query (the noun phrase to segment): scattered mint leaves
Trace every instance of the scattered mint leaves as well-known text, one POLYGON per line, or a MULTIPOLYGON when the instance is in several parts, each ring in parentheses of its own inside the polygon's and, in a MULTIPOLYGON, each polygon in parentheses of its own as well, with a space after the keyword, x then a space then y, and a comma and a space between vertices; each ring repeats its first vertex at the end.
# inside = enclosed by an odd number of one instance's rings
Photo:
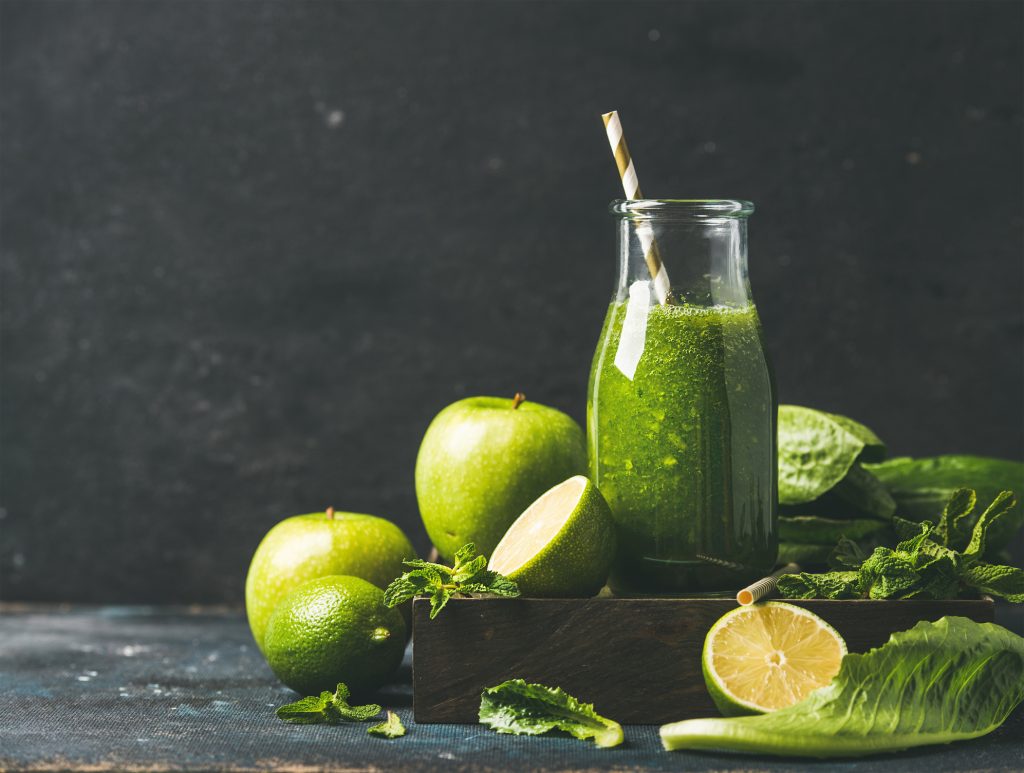
POLYGON ((482 691, 479 715, 480 722, 500 733, 520 735, 538 735, 554 730, 563 731, 580 740, 593 739, 597 747, 608 748, 623 743, 623 732, 620 724, 597 714, 591 704, 583 703, 560 689, 514 679, 482 691))
POLYGON ((385 721, 367 728, 367 734, 376 735, 389 739, 393 739, 405 735, 406 729, 397 714, 389 710, 385 721))
POLYGON ((903 539, 894 547, 877 547, 866 557, 851 540, 842 539, 830 555, 830 564, 836 571, 818 574, 803 573, 783 576, 778 579, 779 593, 788 598, 950 599, 972 592, 994 595, 1018 603, 1024 603, 1024 569, 983 562, 989 533, 1012 524, 1019 528, 1019 518, 1013 510, 1017 503, 1013 492, 1003 490, 979 516, 973 516, 977 500, 975 491, 960 488, 952 493, 934 527, 930 521, 915 523, 898 518, 893 518, 893 529, 903 539))
POLYGON ((305 697, 296 702, 279 707, 276 711, 277 716, 285 722, 297 724, 339 724, 343 722, 363 722, 374 718, 382 711, 381 705, 369 704, 362 706, 352 706, 347 702, 351 692, 344 683, 338 683, 335 692, 324 691, 318 696, 305 697))
POLYGON ((395 607, 419 595, 428 596, 431 602, 430 618, 434 619, 446 605, 453 595, 478 593, 510 597, 520 596, 517 584, 496 572, 486 569, 487 561, 486 556, 476 555, 475 544, 470 543, 456 551, 454 563, 452 567, 417 559, 402 562, 413 569, 394 580, 384 591, 384 601, 387 607, 395 607))

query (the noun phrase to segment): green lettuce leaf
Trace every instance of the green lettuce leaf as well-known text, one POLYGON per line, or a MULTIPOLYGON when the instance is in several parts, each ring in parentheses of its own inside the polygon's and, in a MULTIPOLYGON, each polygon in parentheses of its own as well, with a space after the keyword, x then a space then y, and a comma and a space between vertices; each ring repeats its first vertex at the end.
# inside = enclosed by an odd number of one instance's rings
POLYGON ((665 749, 708 749, 772 755, 819 757, 861 756, 980 737, 999 727, 1024 697, 1024 639, 993 623, 979 624, 965 618, 945 617, 934 623, 921 622, 908 631, 894 634, 886 644, 865 654, 847 654, 835 679, 794 706, 768 714, 750 717, 695 719, 662 726, 661 737, 665 749))
POLYGON ((835 519, 809 515, 799 516, 779 516, 779 541, 797 544, 824 545, 835 545, 838 540, 843 537, 859 541, 885 532, 889 527, 886 523, 873 519, 835 519))
MULTIPOLYGON (((785 506, 811 502, 829 492, 847 477, 855 463, 859 461, 879 461, 885 457, 885 447, 881 440, 868 428, 850 419, 800 406, 780 405, 778 411, 778 450, 779 502, 785 506)), ((856 499, 856 493, 851 491, 847 495, 856 499)))
POLYGON ((516 679, 487 689, 482 693, 479 714, 479 721, 499 733, 522 735, 538 735, 553 730, 560 730, 582 740, 593 739, 598 747, 613 747, 623 742, 623 732, 619 724, 596 713, 592 704, 583 703, 560 689, 516 679))

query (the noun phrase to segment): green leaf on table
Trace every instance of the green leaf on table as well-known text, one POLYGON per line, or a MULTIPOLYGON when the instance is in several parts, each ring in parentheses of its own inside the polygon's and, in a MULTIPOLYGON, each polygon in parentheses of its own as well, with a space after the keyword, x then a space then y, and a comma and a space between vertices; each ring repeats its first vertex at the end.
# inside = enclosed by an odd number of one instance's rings
POLYGON ((825 757, 853 757, 976 738, 997 729, 1024 698, 1024 639, 992 623, 979 624, 965 618, 945 617, 934 623, 922 622, 910 630, 894 634, 886 644, 865 654, 847 654, 834 681, 793 706, 760 716, 688 720, 663 726, 660 732, 665 749, 705 749, 785 756, 825 757))
POLYGON ((334 719, 331 709, 332 701, 332 694, 328 691, 324 691, 318 696, 305 697, 295 702, 276 708, 276 715, 284 721, 297 724, 307 724, 332 723, 334 719))
POLYGON ((352 706, 347 702, 350 695, 349 688, 343 683, 339 683, 332 698, 333 710, 344 720, 358 722, 366 721, 375 717, 381 712, 382 706, 375 704, 368 704, 361 706, 352 706))
POLYGON ((583 703, 560 689, 514 679, 482 691, 479 721, 497 732, 519 735, 538 735, 554 730, 563 731, 580 740, 593 739, 598 747, 613 747, 623 742, 623 732, 619 723, 596 714, 592 704, 583 703))
POLYGON ((456 551, 454 563, 451 567, 419 559, 408 560, 403 563, 412 569, 390 583, 384 593, 385 606, 394 607, 418 596, 427 596, 431 605, 430 619, 434 619, 444 608, 454 595, 476 593, 512 597, 521 595, 516 583, 497 573, 486 568, 487 560, 485 556, 477 555, 475 546, 472 542, 456 551))
POLYGON ((385 721, 372 726, 367 729, 368 734, 377 735, 385 738, 392 739, 405 735, 406 729, 397 714, 389 710, 385 721))
POLYGON ((366 721, 380 714, 381 706, 374 704, 359 706, 351 706, 348 702, 351 693, 344 683, 338 683, 335 692, 325 691, 318 696, 310 696, 280 707, 276 711, 277 716, 284 721, 296 724, 337 724, 347 721, 366 721))

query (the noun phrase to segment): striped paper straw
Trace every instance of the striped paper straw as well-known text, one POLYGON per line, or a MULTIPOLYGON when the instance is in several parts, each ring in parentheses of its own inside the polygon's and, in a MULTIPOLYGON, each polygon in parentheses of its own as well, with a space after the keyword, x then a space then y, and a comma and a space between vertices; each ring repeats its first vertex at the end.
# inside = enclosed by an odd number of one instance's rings
MULTIPOLYGON (((634 164, 630 156, 617 110, 602 115, 610 146, 613 152, 622 183, 626 199, 643 199, 634 164)), ((669 296, 670 282, 656 245, 650 223, 642 222, 637 224, 636 229, 650 274, 654 281, 655 294, 660 304, 664 304, 669 296)))
POLYGON ((736 599, 739 604, 745 606, 758 602, 775 592, 778 576, 800 572, 800 567, 794 563, 790 563, 777 570, 770 575, 741 590, 737 594, 736 599))

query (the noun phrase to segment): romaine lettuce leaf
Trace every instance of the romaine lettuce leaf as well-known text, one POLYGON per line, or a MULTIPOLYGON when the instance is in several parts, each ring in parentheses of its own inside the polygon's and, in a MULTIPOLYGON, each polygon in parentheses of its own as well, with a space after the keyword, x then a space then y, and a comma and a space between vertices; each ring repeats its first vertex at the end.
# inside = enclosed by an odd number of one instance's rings
POLYGON ((845 655, 838 675, 832 682, 791 707, 760 716, 698 719, 664 725, 660 731, 665 749, 707 749, 790 756, 827 757, 860 756, 979 737, 997 728, 1024 698, 1024 639, 993 623, 979 624, 961 617, 945 617, 934 623, 922 622, 910 630, 894 634, 886 644, 867 653, 845 655))

